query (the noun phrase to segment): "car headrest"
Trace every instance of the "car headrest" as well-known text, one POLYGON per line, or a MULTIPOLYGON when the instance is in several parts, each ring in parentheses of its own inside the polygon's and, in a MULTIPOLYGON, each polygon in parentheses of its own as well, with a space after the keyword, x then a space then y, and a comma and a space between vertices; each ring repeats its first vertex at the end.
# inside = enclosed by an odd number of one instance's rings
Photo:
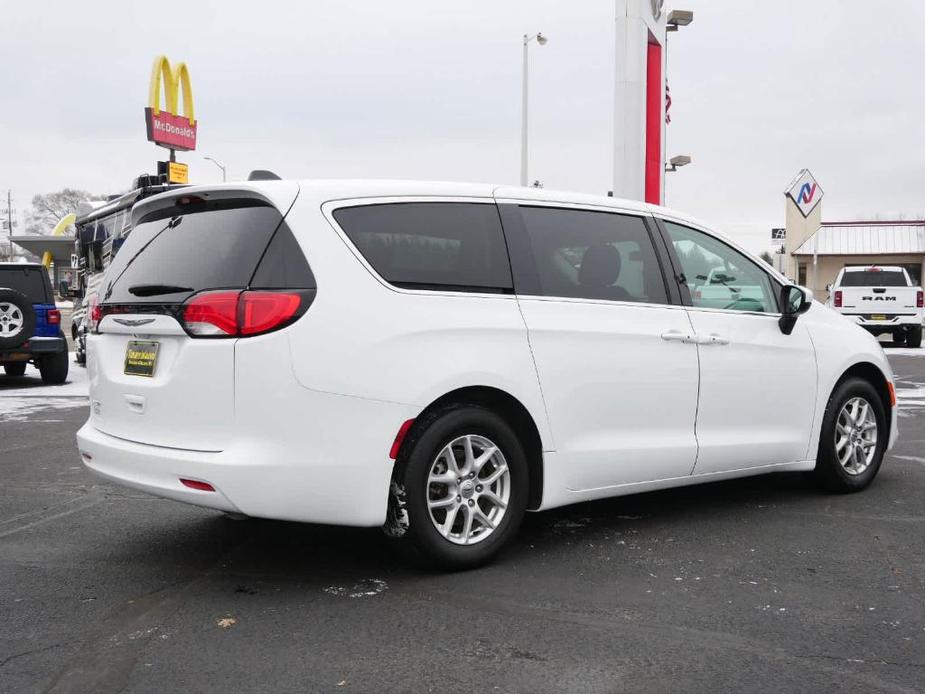
POLYGON ((622 262, 620 252, 614 247, 608 244, 598 244, 588 247, 584 254, 579 271, 579 283, 584 286, 597 287, 612 286, 619 276, 622 262))

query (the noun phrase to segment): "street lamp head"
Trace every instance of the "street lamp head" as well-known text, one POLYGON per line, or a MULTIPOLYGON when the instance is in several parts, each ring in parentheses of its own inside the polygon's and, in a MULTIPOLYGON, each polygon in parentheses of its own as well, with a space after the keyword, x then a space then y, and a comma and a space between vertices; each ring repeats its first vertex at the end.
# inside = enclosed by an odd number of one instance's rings
POLYGON ((692 162, 692 158, 688 155, 678 155, 671 158, 669 162, 672 167, 679 168, 687 165, 692 162))
POLYGON ((670 31, 677 31, 678 27, 687 26, 693 21, 693 12, 686 10, 673 10, 669 12, 666 22, 670 31))
POLYGON ((549 39, 545 36, 544 36, 541 32, 537 34, 536 38, 539 45, 543 46, 547 44, 549 39))

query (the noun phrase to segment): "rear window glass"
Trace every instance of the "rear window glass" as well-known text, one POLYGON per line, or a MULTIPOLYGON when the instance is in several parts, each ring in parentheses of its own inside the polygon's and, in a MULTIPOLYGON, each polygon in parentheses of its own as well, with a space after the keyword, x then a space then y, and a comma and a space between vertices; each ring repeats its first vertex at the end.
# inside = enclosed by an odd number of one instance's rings
POLYGON ((841 282, 841 286, 846 287, 902 287, 907 286, 907 282, 903 273, 898 271, 873 271, 867 270, 865 271, 844 272, 841 282))
POLYGON ((509 261, 496 206, 492 204, 462 203, 396 203, 343 208, 334 212, 335 219, 370 265, 387 281, 400 287, 443 289, 467 291, 508 291, 513 289, 509 261))
POLYGON ((52 303, 52 299, 49 293, 49 282, 46 271, 42 268, 32 267, 0 267, 0 289, 12 289, 24 295, 34 303, 52 303))
POLYGON ((270 205, 254 200, 236 200, 166 208, 155 212, 139 221, 112 262, 102 286, 102 300, 111 303, 179 303, 195 292, 214 289, 242 288, 247 287, 274 233, 282 220, 280 212, 270 205))

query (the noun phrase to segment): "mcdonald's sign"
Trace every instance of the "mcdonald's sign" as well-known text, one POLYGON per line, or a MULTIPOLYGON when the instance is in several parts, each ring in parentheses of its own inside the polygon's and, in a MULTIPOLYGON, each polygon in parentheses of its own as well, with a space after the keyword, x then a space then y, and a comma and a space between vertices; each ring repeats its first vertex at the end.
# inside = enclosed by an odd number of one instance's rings
POLYGON ((172 67, 166 56, 161 55, 155 59, 150 80, 148 105, 145 109, 145 115, 148 140, 158 145, 177 150, 194 150, 196 146, 197 124, 195 118, 192 91, 188 67, 182 62, 172 67), (179 100, 182 87, 183 115, 179 113, 179 100), (163 110, 161 106, 161 97, 162 85, 165 99, 163 110))

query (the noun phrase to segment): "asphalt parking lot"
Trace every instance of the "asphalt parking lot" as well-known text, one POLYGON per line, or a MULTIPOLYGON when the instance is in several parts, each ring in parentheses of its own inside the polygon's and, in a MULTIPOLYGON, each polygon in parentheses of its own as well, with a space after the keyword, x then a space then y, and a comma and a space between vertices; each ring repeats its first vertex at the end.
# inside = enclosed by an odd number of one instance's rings
POLYGON ((390 553, 379 532, 262 521, 245 521, 108 486, 82 470, 73 437, 87 413, 77 391, 24 388, 2 403, 11 379, 0 383, 0 692, 267 692, 514 691, 519 692, 714 691, 915 692, 925 688, 925 359, 900 349, 891 354, 901 399, 900 440, 871 489, 850 497, 817 492, 802 475, 778 475, 599 502, 529 516, 516 545, 488 568, 457 574, 426 573, 406 567, 390 553))

